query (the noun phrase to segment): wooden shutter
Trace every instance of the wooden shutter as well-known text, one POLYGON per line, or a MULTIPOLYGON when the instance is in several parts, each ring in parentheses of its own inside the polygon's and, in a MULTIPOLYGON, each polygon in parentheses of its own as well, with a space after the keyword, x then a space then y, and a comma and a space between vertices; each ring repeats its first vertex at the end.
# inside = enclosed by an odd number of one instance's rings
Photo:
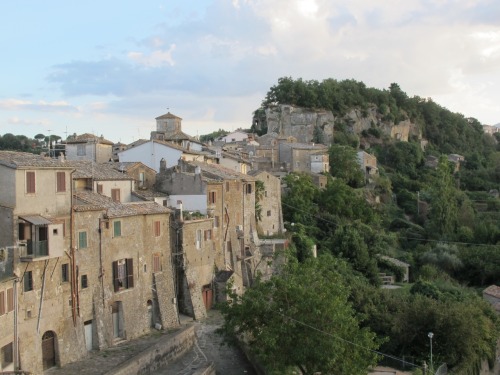
POLYGON ((5 298, 5 293, 4 291, 0 291, 0 316, 5 314, 6 313, 5 298))
POLYGON ((56 191, 59 192, 65 192, 66 190, 66 176, 65 172, 57 172, 57 181, 56 179, 57 186, 56 191))
POLYGON ((117 292, 119 291, 119 286, 118 267, 118 262, 116 261, 112 263, 113 279, 114 291, 117 292))
POLYGON ((154 224, 154 234, 157 238, 158 237, 161 235, 161 222, 159 221, 155 221, 154 224))
POLYGON ((116 202, 120 202, 120 189, 112 189, 111 192, 112 196, 112 199, 116 202))
POLYGON ((99 194, 103 194, 103 185, 101 184, 97 184, 97 193, 99 194))
POLYGON ((31 171, 27 171, 29 172, 26 172, 26 193, 30 194, 34 194, 36 191, 36 187, 35 172, 31 171))
POLYGON ((153 272, 160 272, 161 270, 161 260, 160 255, 159 253, 155 253, 154 255, 153 253, 153 272))
POLYGON ((127 258, 126 260, 127 278, 127 288, 132 288, 134 287, 133 272, 133 259, 131 258, 127 258))
POLYGON ((7 288, 7 312, 10 312, 14 310, 14 299, 13 288, 9 288, 8 290, 7 288))

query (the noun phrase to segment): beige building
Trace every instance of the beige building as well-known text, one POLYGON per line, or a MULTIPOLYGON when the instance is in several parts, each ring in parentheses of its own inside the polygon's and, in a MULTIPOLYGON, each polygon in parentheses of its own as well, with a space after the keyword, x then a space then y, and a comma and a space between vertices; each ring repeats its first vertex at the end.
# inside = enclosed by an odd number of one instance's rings
POLYGON ((0 151, 0 292, 0 348, 2 355, 1 370, 22 369, 37 375, 54 366, 61 366, 84 357, 88 350, 104 348, 148 332, 152 326, 170 328, 179 325, 174 288, 169 209, 152 202, 130 202, 133 179, 108 166, 87 162, 72 162, 17 152, 0 151))
POLYGON ((113 160, 113 142, 89 133, 78 135, 75 134, 67 138, 66 145, 66 158, 69 160, 87 160, 102 163, 113 160))
POLYGON ((307 144, 301 143, 279 142, 279 159, 280 165, 289 172, 319 173, 328 172, 329 164, 328 147, 320 144, 307 144))

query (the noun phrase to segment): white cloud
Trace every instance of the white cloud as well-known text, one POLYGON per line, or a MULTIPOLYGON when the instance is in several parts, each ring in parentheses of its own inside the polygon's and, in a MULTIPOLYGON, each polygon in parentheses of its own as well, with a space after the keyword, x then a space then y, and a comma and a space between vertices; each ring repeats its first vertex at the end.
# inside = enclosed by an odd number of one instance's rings
POLYGON ((78 108, 64 101, 57 101, 49 102, 42 100, 35 102, 25 100, 13 99, 5 99, 0 101, 0 109, 9 110, 29 110, 33 111, 54 112, 77 112, 78 108))
POLYGON ((21 119, 17 117, 13 117, 8 119, 7 118, 7 123, 13 125, 37 125, 46 126, 50 124, 50 121, 46 119, 36 120, 31 120, 21 119))
MULTIPOLYGON (((141 65, 148 67, 160 67, 166 65, 172 66, 176 64, 172 56, 174 49, 175 51, 176 45, 172 43, 167 51, 161 50, 153 50, 150 54, 146 54, 142 52, 132 52, 134 51, 128 53, 128 58, 133 61, 141 65)), ((155 38, 157 45, 161 39, 155 38)))

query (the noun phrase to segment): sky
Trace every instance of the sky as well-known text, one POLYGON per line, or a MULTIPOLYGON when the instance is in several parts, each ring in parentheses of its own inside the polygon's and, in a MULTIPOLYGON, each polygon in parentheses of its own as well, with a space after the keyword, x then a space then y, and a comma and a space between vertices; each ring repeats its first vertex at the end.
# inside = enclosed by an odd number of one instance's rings
POLYGON ((43 0, 2 0, 0 4, 0 44, 2 52, 0 62, 0 133, 23 134, 33 138, 36 134, 56 134, 64 138, 74 133, 94 133, 115 142, 129 143, 139 138, 147 138, 156 126, 155 118, 169 112, 181 117, 184 132, 195 136, 209 133, 220 128, 230 131, 251 126, 253 111, 259 107, 267 92, 282 76, 321 81, 328 78, 361 80, 369 87, 387 89, 394 81, 410 96, 429 97, 442 106, 488 125, 500 123, 500 2, 493 0, 198 0, 91 0, 81 1, 43 0))

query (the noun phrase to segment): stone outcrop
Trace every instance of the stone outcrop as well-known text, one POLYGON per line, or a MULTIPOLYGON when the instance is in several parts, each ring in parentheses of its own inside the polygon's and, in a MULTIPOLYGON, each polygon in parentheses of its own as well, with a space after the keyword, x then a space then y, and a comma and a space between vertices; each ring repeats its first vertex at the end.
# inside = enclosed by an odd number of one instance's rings
MULTIPOLYGON (((407 141, 411 135, 421 138, 421 132, 418 126, 409 120, 405 120, 396 124, 389 121, 384 121, 376 106, 372 106, 368 110, 362 111, 358 109, 352 109, 345 116, 337 117, 329 110, 309 109, 287 105, 279 105, 265 108, 265 121, 267 125, 267 133, 276 133, 281 137, 293 137, 297 142, 306 143, 317 141, 318 134, 314 132, 320 132, 320 137, 325 145, 332 142, 334 134, 335 127, 341 124, 350 132, 355 134, 359 134, 371 128, 377 128, 381 134, 402 141, 407 141)), ((256 129, 263 128, 263 124, 258 124, 262 119, 254 118, 254 124, 259 125, 256 129)))

